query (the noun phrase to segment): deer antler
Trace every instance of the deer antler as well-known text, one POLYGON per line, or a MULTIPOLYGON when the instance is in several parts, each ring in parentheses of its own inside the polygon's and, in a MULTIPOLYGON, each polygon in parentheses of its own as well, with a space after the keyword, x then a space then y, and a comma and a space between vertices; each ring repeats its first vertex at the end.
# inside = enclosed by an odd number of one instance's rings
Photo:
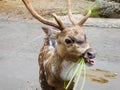
POLYGON ((91 14, 91 10, 89 10, 86 16, 84 16, 80 22, 77 24, 80 26, 82 26, 90 16, 91 14))
POLYGON ((58 19, 58 17, 55 13, 51 14, 53 15, 58 24, 61 28, 62 31, 65 27, 61 21, 59 17, 58 19))
POLYGON ((57 21, 58 24, 55 23, 47 20, 48 19, 45 19, 36 12, 30 3, 29 0, 22 0, 28 10, 29 10, 33 17, 34 17, 41 22, 47 25, 52 26, 58 29, 62 30, 63 29, 63 25, 59 18, 56 16, 58 15, 54 16, 56 21, 57 21))
POLYGON ((70 0, 67 0, 67 4, 68 16, 73 25, 76 25, 77 23, 77 22, 74 18, 71 11, 71 5, 70 0))
POLYGON ((91 10, 89 10, 89 11, 86 16, 85 15, 79 23, 77 23, 77 22, 74 18, 71 11, 71 5, 70 0, 67 0, 67 4, 68 14, 69 18, 73 25, 77 25, 82 26, 89 17, 91 14, 91 10))

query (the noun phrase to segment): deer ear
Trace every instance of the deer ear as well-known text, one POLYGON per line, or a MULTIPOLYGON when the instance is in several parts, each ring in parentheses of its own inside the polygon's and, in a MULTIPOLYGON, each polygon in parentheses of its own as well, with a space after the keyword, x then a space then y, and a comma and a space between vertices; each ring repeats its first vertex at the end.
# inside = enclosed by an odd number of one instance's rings
POLYGON ((57 28, 53 28, 51 29, 46 27, 42 27, 42 28, 46 35, 53 39, 56 39, 58 35, 61 31, 57 30, 55 29, 57 28))
POLYGON ((50 35, 49 34, 50 29, 46 27, 42 27, 42 28, 46 35, 50 35))

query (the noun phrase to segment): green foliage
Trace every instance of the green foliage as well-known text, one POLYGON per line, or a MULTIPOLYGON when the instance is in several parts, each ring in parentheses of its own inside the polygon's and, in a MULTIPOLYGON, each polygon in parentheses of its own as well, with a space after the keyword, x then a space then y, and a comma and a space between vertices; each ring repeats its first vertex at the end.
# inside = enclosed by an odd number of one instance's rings
MULTIPOLYGON (((99 7, 97 8, 93 8, 91 11, 91 17, 99 17, 100 11, 99 13, 100 8, 99 7)), ((85 14, 87 14, 89 10, 90 9, 86 9, 85 14)))
POLYGON ((99 7, 95 7, 97 4, 97 2, 94 2, 91 6, 86 9, 85 14, 87 14, 90 9, 91 11, 91 17, 99 17, 100 11, 99 13, 100 9, 99 7))
POLYGON ((100 17, 113 18, 120 18, 120 5, 117 3, 113 2, 99 1, 100 2, 96 1, 95 3, 88 8, 86 10, 85 15, 87 13, 90 8, 92 12, 91 15, 91 17, 100 17))

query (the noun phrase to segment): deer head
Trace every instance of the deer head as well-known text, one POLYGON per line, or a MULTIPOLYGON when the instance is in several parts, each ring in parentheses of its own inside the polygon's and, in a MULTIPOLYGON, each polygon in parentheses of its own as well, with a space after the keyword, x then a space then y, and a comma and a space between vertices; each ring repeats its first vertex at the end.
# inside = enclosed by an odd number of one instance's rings
POLYGON ((55 14, 52 14, 57 23, 51 22, 53 21, 47 21, 49 20, 45 19, 36 12, 30 3, 29 0, 22 0, 24 3, 26 7, 35 18, 44 24, 54 27, 57 29, 59 29, 59 32, 55 34, 55 39, 57 43, 56 48, 57 51, 60 56, 61 57, 71 61, 76 62, 80 57, 84 57, 88 63, 92 63, 93 61, 89 60, 95 57, 95 54, 89 46, 88 42, 87 44, 86 36, 83 32, 82 27, 85 22, 91 14, 91 11, 88 12, 87 15, 82 18, 80 22, 77 22, 74 18, 72 14, 71 9, 70 0, 67 0, 67 6, 68 14, 69 18, 73 25, 73 26, 70 27, 66 27, 62 22, 59 17, 55 14))

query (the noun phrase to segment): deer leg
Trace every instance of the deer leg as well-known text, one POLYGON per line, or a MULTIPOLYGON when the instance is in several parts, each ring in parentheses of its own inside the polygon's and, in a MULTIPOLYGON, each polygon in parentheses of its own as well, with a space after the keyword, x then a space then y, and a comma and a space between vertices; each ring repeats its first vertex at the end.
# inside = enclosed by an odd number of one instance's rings
POLYGON ((40 67, 39 76, 40 74, 39 79, 42 90, 55 90, 55 88, 49 85, 46 79, 46 77, 43 69, 41 68, 40 67))

